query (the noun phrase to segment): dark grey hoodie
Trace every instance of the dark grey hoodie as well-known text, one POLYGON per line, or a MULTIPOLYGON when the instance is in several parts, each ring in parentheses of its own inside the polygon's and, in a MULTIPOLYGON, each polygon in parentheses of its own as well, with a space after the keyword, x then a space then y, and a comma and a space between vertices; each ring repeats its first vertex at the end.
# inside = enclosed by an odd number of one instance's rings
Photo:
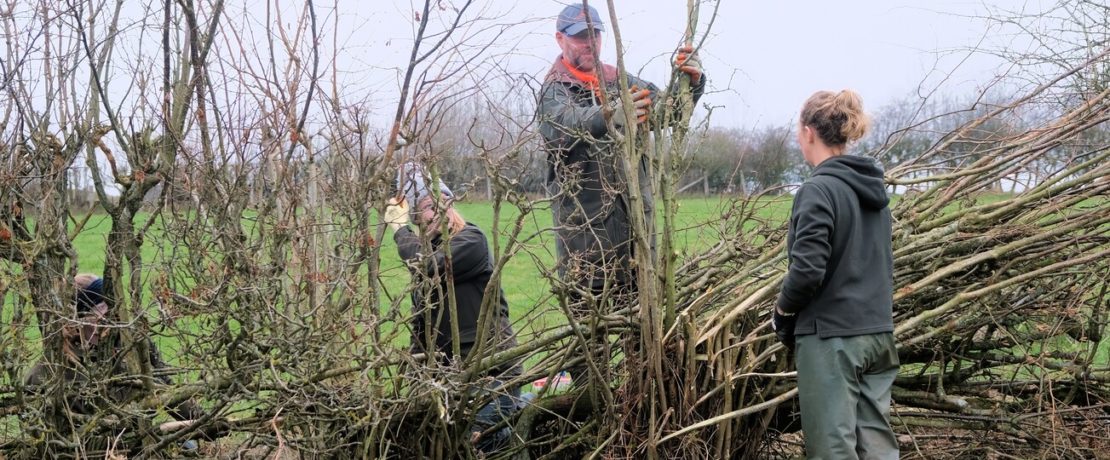
POLYGON ((786 313, 798 313, 795 335, 818 334, 821 338, 859 335, 893 331, 892 307, 893 301, 893 261, 891 241, 891 218, 882 170, 873 159, 843 155, 825 160, 814 169, 813 174, 798 191, 794 199, 788 235, 789 268, 778 301, 779 308, 786 313))

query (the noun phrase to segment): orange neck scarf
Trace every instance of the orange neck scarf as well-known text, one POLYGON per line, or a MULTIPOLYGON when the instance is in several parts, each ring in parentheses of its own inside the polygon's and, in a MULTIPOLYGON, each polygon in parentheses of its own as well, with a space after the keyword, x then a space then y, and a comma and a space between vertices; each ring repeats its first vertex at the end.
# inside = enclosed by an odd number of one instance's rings
POLYGON ((562 57, 563 63, 570 75, 581 82, 594 93, 594 95, 600 98, 601 86, 596 73, 592 72, 585 72, 576 68, 564 57, 562 57))

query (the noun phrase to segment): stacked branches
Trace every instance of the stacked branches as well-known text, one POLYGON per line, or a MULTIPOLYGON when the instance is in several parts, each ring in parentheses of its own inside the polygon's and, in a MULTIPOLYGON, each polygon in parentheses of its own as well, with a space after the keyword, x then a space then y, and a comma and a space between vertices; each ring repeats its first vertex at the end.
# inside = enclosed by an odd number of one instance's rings
MULTIPOLYGON (((895 384, 893 423, 900 434, 924 434, 935 428, 983 431, 1005 435, 1006 440, 972 444, 958 452, 924 443, 914 446, 923 458, 966 455, 973 449, 1043 449, 1064 457, 1088 458, 1105 445, 1110 386, 1106 341, 1110 270, 1110 139, 1104 133, 1110 114, 1110 92, 1099 92, 1042 124, 967 147, 959 145, 980 137, 979 128, 1017 115, 1064 86, 1067 77, 1107 58, 1105 53, 1019 99, 962 126, 914 158, 888 170, 887 183, 904 194, 894 205, 895 320, 903 371, 895 384), (1053 174, 1016 194, 989 194, 998 181, 1014 179, 1048 156, 1067 158, 1053 174)), ((789 363, 766 322, 784 272, 783 223, 765 223, 747 208, 759 200, 736 206, 720 245, 689 260, 679 273, 680 316, 696 317, 696 372, 676 364, 672 394, 681 395, 685 385, 696 398, 676 401, 676 418, 689 417, 664 439, 683 454, 706 448, 718 455, 767 453, 760 432, 798 429, 786 415, 796 408, 783 405, 794 395, 789 363)), ((691 343, 673 336, 669 346, 681 351, 691 343)))

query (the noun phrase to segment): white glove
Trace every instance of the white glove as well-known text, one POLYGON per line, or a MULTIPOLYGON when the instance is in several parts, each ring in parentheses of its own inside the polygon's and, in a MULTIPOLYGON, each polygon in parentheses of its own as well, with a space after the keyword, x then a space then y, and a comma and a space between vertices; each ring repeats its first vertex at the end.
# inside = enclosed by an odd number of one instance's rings
MULTIPOLYGON (((631 97, 633 109, 633 114, 636 118, 637 124, 644 123, 647 119, 652 106, 651 91, 646 89, 640 89, 634 86, 629 91, 631 97)), ((612 102, 613 110, 613 121, 615 126, 622 127, 626 125, 627 119, 623 107, 622 102, 619 98, 615 98, 612 102)))
POLYGON ((704 74, 702 64, 694 48, 687 46, 683 46, 676 51, 675 66, 681 71, 690 76, 690 80, 692 84, 698 84, 704 74))
POLYGON ((383 222, 387 223, 394 232, 409 224, 410 220, 409 215, 409 210, 407 201, 403 199, 399 201, 395 198, 391 198, 384 212, 383 218, 383 222))

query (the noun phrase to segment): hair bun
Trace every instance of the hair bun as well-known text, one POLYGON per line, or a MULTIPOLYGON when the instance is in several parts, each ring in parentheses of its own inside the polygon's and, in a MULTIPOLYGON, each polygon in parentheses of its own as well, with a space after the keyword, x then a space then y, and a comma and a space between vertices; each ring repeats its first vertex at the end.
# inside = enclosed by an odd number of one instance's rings
POLYGON ((869 127, 870 123, 868 116, 864 113, 862 99, 859 94, 852 90, 848 89, 844 89, 837 94, 834 98, 833 105, 834 110, 839 114, 843 116, 844 121, 840 127, 840 134, 845 138, 847 142, 853 142, 863 137, 866 133, 869 127))
POLYGON ((860 139, 865 135, 871 122, 863 111, 862 99, 857 92, 848 89, 836 93, 825 91, 819 91, 815 93, 808 99, 803 107, 801 118, 802 123, 815 129, 822 141, 829 146, 841 146, 860 139))

